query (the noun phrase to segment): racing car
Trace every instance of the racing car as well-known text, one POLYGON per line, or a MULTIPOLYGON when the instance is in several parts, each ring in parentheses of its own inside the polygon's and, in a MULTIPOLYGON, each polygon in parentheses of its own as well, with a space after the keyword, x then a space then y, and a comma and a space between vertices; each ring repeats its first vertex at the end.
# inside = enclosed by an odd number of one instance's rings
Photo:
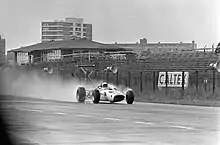
POLYGON ((87 98, 91 98, 94 104, 98 104, 100 100, 101 101, 108 101, 112 103, 116 102, 120 102, 121 101, 126 100, 127 104, 133 104, 134 100, 134 93, 132 89, 129 89, 124 92, 123 91, 119 91, 114 85, 103 82, 94 89, 90 90, 86 90, 84 87, 80 87, 77 89, 76 96, 77 101, 82 103, 83 101, 84 103, 87 98))

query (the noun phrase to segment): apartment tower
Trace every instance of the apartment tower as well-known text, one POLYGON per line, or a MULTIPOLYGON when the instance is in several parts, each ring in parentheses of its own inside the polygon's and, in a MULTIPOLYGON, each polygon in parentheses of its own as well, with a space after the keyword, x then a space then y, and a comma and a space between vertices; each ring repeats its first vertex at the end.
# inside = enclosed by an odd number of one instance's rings
POLYGON ((92 24, 84 24, 83 19, 81 18, 74 18, 68 17, 70 18, 65 18, 65 20, 46 21, 42 22, 41 28, 42 32, 42 34, 41 38, 42 42, 53 41, 67 40, 74 39, 84 38, 88 40, 92 40, 92 24))
POLYGON ((2 38, 0 34, 0 63, 4 63, 6 58, 4 57, 6 56, 5 53, 5 39, 2 38))

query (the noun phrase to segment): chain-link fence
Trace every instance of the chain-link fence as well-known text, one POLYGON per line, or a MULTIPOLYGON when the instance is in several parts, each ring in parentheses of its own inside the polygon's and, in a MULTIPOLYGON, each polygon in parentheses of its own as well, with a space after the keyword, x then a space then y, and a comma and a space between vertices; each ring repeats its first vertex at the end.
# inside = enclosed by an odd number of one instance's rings
POLYGON ((164 87, 158 87, 159 71, 124 71, 119 71, 115 74, 102 71, 95 71, 91 77, 92 79, 99 80, 108 81, 106 82, 112 83, 116 85, 123 85, 132 88, 137 96, 136 100, 139 101, 161 102, 168 103, 174 103, 189 104, 203 102, 202 104, 206 103, 206 105, 211 105, 211 106, 215 105, 220 98, 220 75, 217 71, 213 69, 214 70, 207 70, 203 72, 201 71, 188 71, 189 75, 188 82, 188 86, 184 88, 184 80, 180 87, 170 87, 167 85, 164 87))

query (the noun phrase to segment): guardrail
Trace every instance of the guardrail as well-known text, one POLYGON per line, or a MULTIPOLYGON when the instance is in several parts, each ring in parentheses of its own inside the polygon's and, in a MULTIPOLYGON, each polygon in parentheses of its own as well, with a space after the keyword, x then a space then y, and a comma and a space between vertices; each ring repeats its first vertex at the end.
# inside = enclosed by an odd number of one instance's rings
MULTIPOLYGON (((120 70, 119 73, 106 75, 104 71, 97 71, 91 76, 93 80, 94 79, 102 80, 118 85, 124 85, 133 89, 137 96, 137 100, 139 99, 149 101, 172 101, 176 102, 183 101, 207 101, 214 100, 218 101, 220 98, 220 74, 216 72, 213 68, 212 70, 207 70, 203 72, 197 70, 195 71, 177 71, 184 74, 188 72, 189 74, 188 84, 186 88, 182 80, 181 87, 168 87, 166 78, 166 87, 158 87, 159 72, 163 72, 165 70, 157 71, 140 71, 136 70, 136 71, 132 70, 128 71, 124 70, 120 70)), ((167 73, 169 71, 165 71, 167 73)))

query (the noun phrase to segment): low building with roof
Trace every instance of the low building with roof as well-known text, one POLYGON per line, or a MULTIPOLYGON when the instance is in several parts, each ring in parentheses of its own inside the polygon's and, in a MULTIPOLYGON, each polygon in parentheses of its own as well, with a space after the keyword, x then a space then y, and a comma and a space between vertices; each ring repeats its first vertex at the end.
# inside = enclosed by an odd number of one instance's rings
POLYGON ((82 55, 89 59, 97 57, 100 55, 103 57, 109 58, 109 55, 113 58, 125 58, 125 55, 130 58, 134 59, 133 55, 134 56, 140 55, 143 51, 148 51, 152 53, 178 52, 195 50, 196 46, 195 42, 189 43, 148 43, 146 38, 140 39, 140 42, 132 43, 120 43, 106 44, 82 38, 82 39, 65 40, 59 41, 55 41, 40 43, 35 44, 8 51, 8 57, 7 55, 8 60, 15 62, 19 64, 26 63, 32 63, 49 61, 54 60, 60 60, 69 57, 76 59, 80 59, 78 58, 83 56, 82 55), (103 56, 103 54, 109 54, 108 56, 103 56))
POLYGON ((7 57, 9 61, 17 62, 18 64, 27 63, 43 62, 53 60, 59 59, 63 59, 63 58, 80 54, 86 55, 90 56, 94 54, 112 53, 123 52, 127 52, 130 50, 124 48, 117 45, 105 44, 89 40, 83 39, 79 39, 75 40, 72 40, 56 41, 40 43, 15 49, 8 51, 8 57, 7 57))

